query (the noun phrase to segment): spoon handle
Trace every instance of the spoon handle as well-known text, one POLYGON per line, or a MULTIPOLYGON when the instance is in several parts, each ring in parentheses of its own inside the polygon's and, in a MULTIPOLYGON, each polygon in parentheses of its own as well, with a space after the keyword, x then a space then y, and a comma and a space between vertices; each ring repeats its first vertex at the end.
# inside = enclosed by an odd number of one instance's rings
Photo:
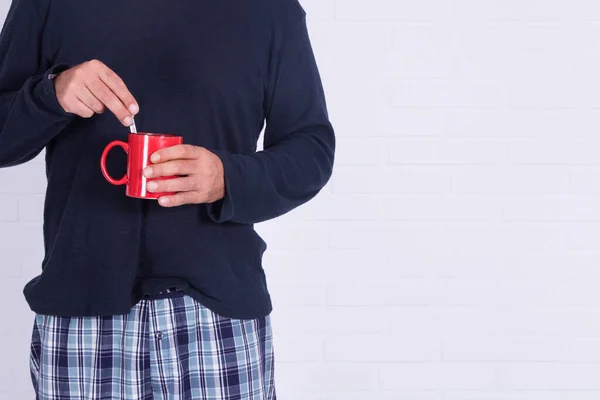
POLYGON ((132 121, 133 121, 131 126, 130 127, 130 132, 136 134, 138 133, 137 130, 133 116, 132 117, 132 121))

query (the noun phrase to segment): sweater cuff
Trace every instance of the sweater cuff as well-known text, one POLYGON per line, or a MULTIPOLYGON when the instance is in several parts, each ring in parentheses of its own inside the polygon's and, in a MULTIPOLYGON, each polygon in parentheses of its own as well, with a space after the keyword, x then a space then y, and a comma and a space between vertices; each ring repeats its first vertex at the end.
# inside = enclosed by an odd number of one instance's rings
POLYGON ((40 93, 41 95, 41 100, 46 107, 53 113, 59 116, 62 116, 66 118, 74 116, 74 114, 68 112, 63 109, 58 100, 55 89, 54 82, 55 77, 62 72, 70 68, 70 66, 66 64, 59 64, 50 68, 43 74, 40 93))
POLYGON ((233 160, 233 154, 223 151, 216 151, 212 150, 212 152, 220 158, 223 164, 225 187, 225 196, 216 202, 207 204, 208 215, 213 222, 217 223, 221 223, 229 221, 233 218, 235 209, 234 202, 238 197, 239 193, 236 193, 241 186, 237 183, 241 178, 237 170, 236 164, 233 160))

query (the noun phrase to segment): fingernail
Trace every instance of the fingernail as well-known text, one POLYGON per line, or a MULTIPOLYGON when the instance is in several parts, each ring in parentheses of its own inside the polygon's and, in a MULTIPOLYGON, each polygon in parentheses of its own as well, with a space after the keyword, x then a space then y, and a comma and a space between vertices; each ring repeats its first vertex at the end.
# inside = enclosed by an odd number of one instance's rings
POLYGON ((133 123, 133 119, 130 117, 126 117, 123 121, 126 126, 131 126, 133 123))
POLYGON ((151 157, 151 161, 155 163, 159 161, 160 159, 160 155, 158 154, 153 154, 151 157))
POLYGON ((147 184, 147 188, 149 191, 153 191, 157 189, 158 184, 155 182, 150 182, 147 184))
POLYGON ((136 115, 139 111, 139 106, 136 104, 131 104, 129 107, 129 111, 134 115, 136 115))
POLYGON ((169 199, 166 197, 162 197, 158 200, 161 206, 162 204, 163 206, 168 204, 169 203, 169 199))
POLYGON ((143 174, 146 178, 150 177, 152 175, 153 171, 154 170, 150 167, 148 167, 144 169, 143 174))

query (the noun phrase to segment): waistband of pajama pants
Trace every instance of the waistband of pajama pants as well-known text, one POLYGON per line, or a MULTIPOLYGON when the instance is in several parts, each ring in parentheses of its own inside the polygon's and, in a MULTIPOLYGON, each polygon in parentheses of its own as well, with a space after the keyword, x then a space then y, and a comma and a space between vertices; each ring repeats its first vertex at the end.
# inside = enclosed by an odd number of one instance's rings
POLYGON ((164 291, 154 294, 145 294, 142 299, 145 300, 155 300, 173 298, 182 297, 186 295, 186 293, 180 288, 176 287, 172 287, 172 288, 167 289, 164 291))

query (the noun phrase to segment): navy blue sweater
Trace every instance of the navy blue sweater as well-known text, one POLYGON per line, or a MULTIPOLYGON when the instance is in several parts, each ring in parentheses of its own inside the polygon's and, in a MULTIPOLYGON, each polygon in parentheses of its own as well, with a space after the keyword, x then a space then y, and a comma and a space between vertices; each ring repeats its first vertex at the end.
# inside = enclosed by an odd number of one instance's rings
MULTIPOLYGON (((28 162, 45 148, 48 184, 44 212, 45 257, 41 262, 42 272, 25 286, 24 294, 33 312, 63 316, 123 315, 142 298, 176 285, 219 315, 235 318, 254 318, 267 315, 272 308, 261 261, 266 245, 252 224, 280 216, 314 197, 330 178, 334 158, 335 136, 328 117, 323 90, 306 27, 305 12, 297 0, 127 0, 14 0, 0 38, 0 168, 28 162), (123 79, 141 106, 136 122, 140 131, 181 134, 185 143, 204 147, 216 153, 224 163, 226 197, 215 203, 162 209, 156 202, 125 197, 124 189, 105 182, 98 165, 103 149, 111 140, 126 140, 128 132, 110 112, 85 120, 62 110, 49 75, 94 58, 104 62, 123 79), (256 152, 258 137, 266 121, 264 150, 256 152)), ((116 150, 109 158, 109 170, 115 177, 125 173, 126 157, 116 150)))

